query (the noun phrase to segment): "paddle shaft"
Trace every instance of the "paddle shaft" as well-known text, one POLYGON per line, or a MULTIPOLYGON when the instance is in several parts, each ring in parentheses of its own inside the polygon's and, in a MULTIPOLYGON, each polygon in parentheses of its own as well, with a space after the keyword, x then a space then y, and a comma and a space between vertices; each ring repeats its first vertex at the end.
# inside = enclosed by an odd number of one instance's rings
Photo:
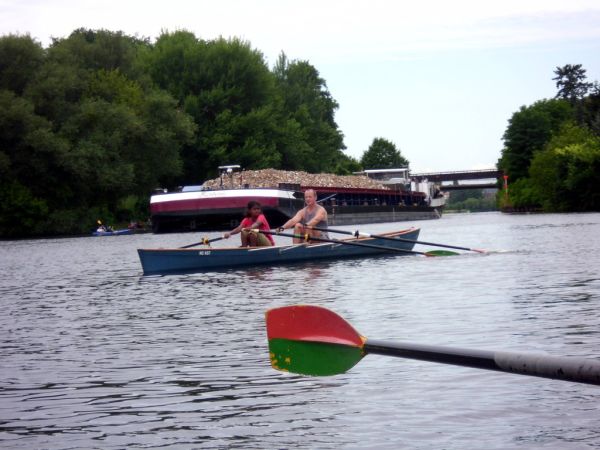
POLYGON ((475 249, 465 247, 442 244, 435 243, 423 241, 413 240, 397 237, 399 238, 393 238, 385 236, 369 234, 370 233, 360 233, 358 230, 354 232, 344 230, 340 230, 328 228, 309 227, 315 230, 322 231, 327 231, 335 233, 351 235, 357 237, 361 236, 387 240, 408 242, 425 245, 433 246, 477 252, 484 253, 483 251, 475 249))
POLYGON ((207 240, 206 238, 203 240, 199 242, 180 247, 182 249, 193 247, 199 245, 207 245, 211 243, 212 242, 218 241, 224 239, 224 237, 219 237, 215 238, 207 240))
MULTIPOLYGON (((425 253, 411 250, 400 249, 396 248, 364 243, 360 242, 348 241, 337 240, 333 239, 328 239, 320 237, 316 237, 310 236, 309 240, 313 241, 355 246, 380 250, 382 251, 395 252, 414 254, 429 256, 425 253)), ((306 237, 301 235, 274 232, 263 230, 257 230, 261 233, 303 239, 306 237)))
POLYGON ((600 361, 584 359, 512 352, 462 349, 419 344, 368 339, 364 345, 363 350, 367 353, 399 357, 497 371, 590 384, 600 385, 600 361))

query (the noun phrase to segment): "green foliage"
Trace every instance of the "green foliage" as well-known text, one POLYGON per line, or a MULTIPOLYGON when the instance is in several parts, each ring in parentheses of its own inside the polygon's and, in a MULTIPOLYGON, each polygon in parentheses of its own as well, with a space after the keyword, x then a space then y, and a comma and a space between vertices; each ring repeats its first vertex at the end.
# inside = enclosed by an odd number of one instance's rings
POLYGON ((190 117, 179 109, 176 101, 169 95, 148 82, 148 77, 139 71, 138 50, 147 50, 148 43, 118 33, 78 30, 66 39, 55 40, 35 73, 28 77, 21 96, 9 90, 0 90, 0 170, 3 175, 1 186, 4 193, 22 201, 27 213, 16 208, 17 214, 6 214, 8 223, 0 223, 0 236, 14 235, 16 229, 27 235, 89 232, 99 216, 120 220, 122 214, 140 214, 141 198, 147 203, 149 194, 153 188, 180 175, 182 170, 181 147, 193 140, 195 126, 190 117), (41 226, 32 227, 18 217, 34 217, 37 210, 47 212, 41 226), (127 198, 135 198, 135 208, 130 202, 122 203, 127 198))
POLYGON ((7 182, 17 182, 28 189, 34 197, 43 198, 50 202, 52 197, 60 188, 64 180, 64 171, 62 167, 62 159, 65 155, 67 150, 67 143, 51 130, 51 123, 34 112, 34 107, 27 99, 19 97, 9 91, 0 91, 0 154, 2 154, 0 168, 3 180, 7 182), (53 186, 53 190, 48 190, 48 186, 53 186))
POLYGON ((214 175, 218 164, 237 163, 247 168, 279 167, 280 156, 275 149, 279 125, 273 106, 275 90, 274 80, 260 52, 252 49, 249 44, 238 39, 207 41, 198 40, 193 34, 185 31, 179 31, 174 33, 163 33, 152 48, 143 57, 144 67, 157 85, 171 93, 180 103, 193 120, 197 128, 195 140, 183 149, 184 175, 178 180, 179 184, 196 183, 206 177, 214 175))
POLYGON ((31 191, 16 181, 7 181, 4 177, 0 183, 0 236, 6 238, 12 238, 44 233, 46 229, 44 225, 47 221, 48 208, 44 200, 33 195, 31 191))
POLYGON ((581 116, 580 125, 588 127, 596 136, 600 136, 600 84, 596 81, 594 84, 590 94, 581 101, 581 116))
POLYGON ((448 209, 465 210, 471 212, 475 212, 494 211, 498 209, 497 207, 495 198, 468 198, 463 201, 454 203, 447 206, 448 209))
POLYGON ((348 174, 362 169, 358 161, 344 154, 343 136, 334 119, 338 106, 316 68, 306 61, 288 61, 283 53, 271 71, 261 53, 239 38, 205 41, 186 31, 162 34, 154 44, 119 32, 80 28, 67 37, 55 39, 47 50, 29 36, 0 36, 0 191, 7 211, 0 222, 0 236, 88 233, 99 218, 106 222, 146 218, 150 190, 161 185, 167 187, 199 182, 214 175, 218 165, 237 163, 248 169, 277 168, 348 174))
POLYGON ((569 103, 563 100, 541 100, 528 107, 522 106, 520 110, 512 115, 503 137, 505 146, 499 163, 499 168, 509 175, 512 182, 528 176, 529 166, 535 152, 543 149, 554 133, 566 121, 573 120, 574 116, 573 110, 569 103))
POLYGON ((556 97, 561 100, 542 100, 529 107, 522 107, 520 111, 514 114, 504 135, 505 147, 498 165, 509 175, 510 195, 508 203, 503 195, 499 195, 499 201, 504 206, 518 208, 542 208, 546 211, 581 211, 600 210, 599 144, 600 132, 600 89, 598 83, 587 83, 585 72, 581 65, 566 65, 555 70, 558 91, 556 97))
POLYGON ((0 38, 0 89, 5 89, 13 92, 18 95, 22 95, 25 88, 29 82, 37 73, 44 60, 44 51, 40 44, 29 36, 8 35, 0 38))
POLYGON ((64 66, 77 67, 92 72, 103 70, 109 71, 118 70, 131 78, 138 78, 140 74, 137 62, 137 54, 140 49, 149 45, 147 41, 128 36, 121 32, 114 32, 106 30, 93 30, 81 28, 74 31, 66 39, 54 39, 48 53, 49 60, 64 66))
POLYGON ((472 212, 479 211, 490 211, 497 210, 496 197, 484 196, 484 191, 481 189, 467 189, 465 190, 459 190, 451 192, 446 208, 450 210, 467 210, 472 212))
POLYGON ((288 61, 286 57, 282 52, 273 70, 276 79, 285 119, 297 124, 301 133, 292 135, 296 141, 294 146, 286 145, 281 148, 283 169, 303 169, 310 172, 334 171, 340 159, 346 159, 344 164, 348 165, 351 161, 347 160, 342 151, 345 147, 343 140, 343 136, 334 120, 334 114, 338 107, 338 103, 334 100, 327 88, 325 80, 321 78, 318 71, 306 61, 288 61))
POLYGON ((456 202, 461 202, 471 198, 475 199, 479 199, 483 198, 483 189, 464 189, 462 190, 451 191, 448 203, 449 206, 456 202))
POLYGON ((383 138, 375 138, 367 151, 364 152, 361 159, 362 166, 366 169, 383 169, 407 167, 409 165, 409 161, 401 155, 395 144, 383 138))
POLYGON ((552 140, 545 150, 535 155, 530 168, 530 183, 538 194, 540 202, 545 210, 566 211, 581 211, 600 210, 600 139, 587 130, 572 124, 567 124, 562 128, 561 133, 552 140))
POLYGON ((581 64, 572 65, 568 64, 562 67, 557 67, 554 72, 557 76, 552 80, 555 80, 558 91, 555 98, 558 98, 567 100, 572 104, 585 97, 594 84, 586 81, 586 70, 582 68, 581 64))
POLYGON ((362 171, 362 167, 359 161, 352 157, 346 155, 342 155, 336 162, 335 169, 334 167, 333 173, 340 175, 351 175, 355 172, 362 171))
MULTIPOLYGON (((186 30, 162 34, 154 44, 116 31, 80 29, 44 48, 30 36, 8 35, 0 38, 0 237, 78 233, 88 233, 100 218, 106 223, 146 218, 149 194, 154 187, 197 183, 216 174, 217 165, 240 164, 247 169, 276 168, 347 174, 366 168, 395 168, 409 165, 393 143, 377 137, 359 161, 344 154, 343 135, 335 122, 336 102, 316 68, 306 61, 289 61, 283 52, 271 71, 260 52, 241 39, 202 40, 186 30)), ((498 165, 510 176, 511 201, 516 205, 541 205, 550 210, 599 210, 598 192, 600 116, 600 87, 586 81, 582 65, 568 65, 555 70, 559 99, 539 101, 514 113, 504 136, 505 147, 498 165)), ((485 199, 463 198, 464 207, 481 208, 485 199)))
POLYGON ((504 191, 499 191, 498 196, 500 207, 507 207, 526 210, 533 209, 538 209, 541 205, 542 200, 536 187, 529 178, 522 178, 509 185, 509 192, 508 203, 506 203, 504 191))

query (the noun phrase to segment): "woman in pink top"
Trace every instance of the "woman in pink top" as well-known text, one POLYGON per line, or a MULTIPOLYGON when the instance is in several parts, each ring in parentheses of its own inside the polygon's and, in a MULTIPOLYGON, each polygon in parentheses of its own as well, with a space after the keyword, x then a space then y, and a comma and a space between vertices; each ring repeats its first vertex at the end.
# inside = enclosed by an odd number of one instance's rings
POLYGON ((246 216, 241 222, 239 226, 229 232, 224 233, 223 237, 227 239, 234 234, 241 233, 241 239, 242 247, 253 246, 251 247, 262 246, 274 246, 274 240, 270 234, 266 234, 248 231, 245 230, 250 229, 256 229, 269 231, 270 227, 264 215, 263 215, 260 203, 256 201, 249 201, 247 207, 246 216))

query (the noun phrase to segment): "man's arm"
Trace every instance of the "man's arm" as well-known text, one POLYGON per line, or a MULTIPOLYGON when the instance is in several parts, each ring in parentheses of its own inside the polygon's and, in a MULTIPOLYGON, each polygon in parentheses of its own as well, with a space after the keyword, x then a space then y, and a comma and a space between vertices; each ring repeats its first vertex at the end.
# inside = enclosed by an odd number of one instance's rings
POLYGON ((287 229, 293 227, 296 223, 300 222, 303 218, 304 213, 304 209, 300 209, 294 216, 281 226, 281 228, 287 229))

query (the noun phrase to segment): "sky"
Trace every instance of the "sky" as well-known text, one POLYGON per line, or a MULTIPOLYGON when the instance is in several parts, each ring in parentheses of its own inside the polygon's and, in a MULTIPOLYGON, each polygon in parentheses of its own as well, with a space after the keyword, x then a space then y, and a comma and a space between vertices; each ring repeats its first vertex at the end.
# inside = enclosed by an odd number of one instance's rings
POLYGON ((554 70, 567 64, 582 64, 590 81, 600 80, 600 0, 514 0, 492 1, 470 0, 437 1, 372 0, 366 1, 342 0, 210 0, 120 0, 0 0, 0 34, 29 34, 48 48, 52 38, 65 38, 76 28, 105 29, 154 40, 164 31, 188 30, 203 40, 236 37, 248 41, 253 48, 262 52, 268 65, 272 67, 281 51, 291 60, 307 61, 318 70, 332 96, 339 104, 335 119, 344 136, 347 154, 359 159, 376 137, 392 141, 409 162, 413 172, 434 172, 493 168, 501 155, 503 134, 513 113, 521 107, 556 95, 554 70))

